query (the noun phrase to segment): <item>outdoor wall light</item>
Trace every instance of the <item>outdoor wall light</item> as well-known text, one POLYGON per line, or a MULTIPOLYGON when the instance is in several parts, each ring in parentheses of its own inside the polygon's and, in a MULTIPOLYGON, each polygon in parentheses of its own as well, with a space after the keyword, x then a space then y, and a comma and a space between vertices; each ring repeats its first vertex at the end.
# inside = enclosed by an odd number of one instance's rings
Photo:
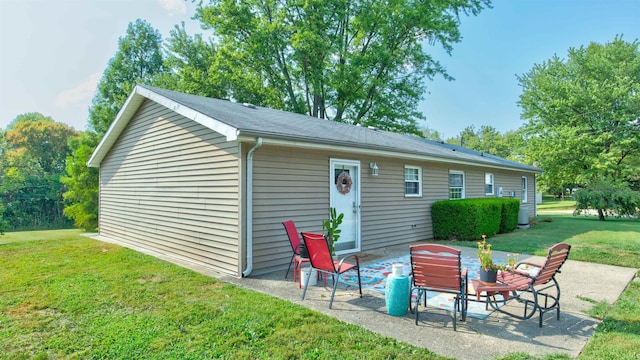
POLYGON ((369 165, 371 170, 371 175, 374 176, 378 176, 379 172, 379 168, 375 162, 371 162, 369 165))

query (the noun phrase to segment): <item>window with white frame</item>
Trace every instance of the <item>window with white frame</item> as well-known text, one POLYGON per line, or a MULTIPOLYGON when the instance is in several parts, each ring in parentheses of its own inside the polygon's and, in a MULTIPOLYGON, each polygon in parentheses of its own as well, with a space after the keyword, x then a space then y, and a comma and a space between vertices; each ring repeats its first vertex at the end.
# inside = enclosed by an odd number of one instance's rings
POLYGON ((405 165, 404 169, 405 189, 405 196, 410 197, 417 197, 422 195, 422 180, 421 167, 415 166, 405 165))
POLYGON ((464 172, 451 170, 449 173, 449 199, 465 199, 465 183, 464 172))
POLYGON ((494 195, 494 175, 491 173, 485 173, 485 195, 494 195))
POLYGON ((523 176, 522 179, 522 188, 521 199, 522 203, 527 203, 527 194, 528 190, 527 177, 523 176))

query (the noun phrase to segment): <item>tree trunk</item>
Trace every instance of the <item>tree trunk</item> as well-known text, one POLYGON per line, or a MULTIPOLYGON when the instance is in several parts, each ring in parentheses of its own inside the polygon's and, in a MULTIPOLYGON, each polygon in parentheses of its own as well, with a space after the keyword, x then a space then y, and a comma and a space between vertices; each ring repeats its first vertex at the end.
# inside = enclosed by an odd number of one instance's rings
POLYGON ((601 221, 605 221, 605 218, 604 213, 602 209, 598 209, 598 214, 600 222, 601 221))

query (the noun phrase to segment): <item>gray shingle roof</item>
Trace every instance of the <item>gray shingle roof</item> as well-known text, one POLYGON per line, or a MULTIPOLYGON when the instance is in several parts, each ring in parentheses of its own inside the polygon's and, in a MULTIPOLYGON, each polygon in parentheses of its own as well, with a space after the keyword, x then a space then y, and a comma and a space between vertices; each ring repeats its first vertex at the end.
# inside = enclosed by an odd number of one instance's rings
POLYGON ((102 140, 87 163, 90 166, 99 166, 102 161, 144 100, 148 98, 159 103, 223 134, 230 140, 243 136, 318 144, 322 146, 339 146, 366 152, 366 150, 388 152, 389 156, 408 157, 435 161, 476 164, 534 172, 542 172, 538 168, 453 145, 422 139, 417 137, 351 125, 289 112, 256 106, 247 106, 234 102, 192 95, 139 84, 134 89, 102 140))
POLYGON ((454 145, 423 139, 416 137, 321 119, 299 114, 257 106, 249 106, 229 101, 192 95, 144 85, 143 87, 182 105, 208 116, 237 129, 239 135, 258 136, 288 140, 299 140, 314 143, 345 146, 376 150, 382 150, 454 160, 475 162, 489 165, 513 168, 529 171, 542 172, 538 168, 454 145))

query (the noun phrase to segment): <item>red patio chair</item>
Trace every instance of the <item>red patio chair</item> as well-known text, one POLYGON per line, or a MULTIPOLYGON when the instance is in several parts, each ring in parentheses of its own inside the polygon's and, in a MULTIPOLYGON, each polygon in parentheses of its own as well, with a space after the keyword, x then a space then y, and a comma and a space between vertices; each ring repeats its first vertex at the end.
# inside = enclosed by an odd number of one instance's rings
POLYGON ((509 299, 509 303, 514 300, 524 304, 524 310, 521 316, 506 309, 498 307, 495 301, 489 303, 493 309, 522 320, 530 319, 537 311, 539 314, 539 327, 542 327, 543 314, 549 311, 556 310, 557 314, 557 321, 560 317, 560 288, 555 276, 568 258, 571 246, 565 243, 559 243, 548 249, 547 256, 543 264, 539 264, 530 262, 520 262, 514 266, 514 270, 502 272, 498 275, 498 280, 503 283, 516 287, 516 290, 512 292, 513 296, 509 299), (530 271, 525 271, 527 267, 530 271))
MULTIPOLYGON (((353 270, 357 272, 360 297, 362 299, 362 290, 359 266, 359 258, 355 255, 350 255, 343 258, 339 261, 333 260, 326 238, 321 234, 302 232, 303 240, 308 251, 311 267, 321 273, 331 275, 333 279, 333 288, 329 304, 329 309, 331 309, 335 293, 340 276, 347 271, 353 270), (346 259, 352 257, 355 259, 355 264, 345 262, 346 259)), ((311 274, 311 270, 307 275, 305 286, 302 295, 302 299, 304 300, 311 274)))
POLYGON ((293 279, 295 283, 296 277, 299 275, 302 262, 303 263, 308 263, 309 259, 300 257, 300 245, 301 241, 298 232, 294 223, 292 220, 287 220, 282 223, 285 229, 291 245, 293 253, 291 259, 289 266, 285 275, 285 279, 287 278, 292 264, 294 264, 294 272, 293 279))
POLYGON ((461 251, 447 246, 432 244, 422 244, 420 245, 410 246, 410 250, 412 274, 412 285, 411 294, 417 290, 417 294, 414 307, 410 307, 411 312, 416 314, 416 326, 418 322, 419 313, 418 308, 421 298, 423 298, 425 309, 427 305, 427 291, 450 293, 455 295, 453 319, 453 324, 454 332, 456 329, 457 314, 460 310, 462 317, 462 321, 466 321, 466 316, 468 304, 467 293, 467 286, 468 280, 466 268, 462 269, 461 256, 461 251))

